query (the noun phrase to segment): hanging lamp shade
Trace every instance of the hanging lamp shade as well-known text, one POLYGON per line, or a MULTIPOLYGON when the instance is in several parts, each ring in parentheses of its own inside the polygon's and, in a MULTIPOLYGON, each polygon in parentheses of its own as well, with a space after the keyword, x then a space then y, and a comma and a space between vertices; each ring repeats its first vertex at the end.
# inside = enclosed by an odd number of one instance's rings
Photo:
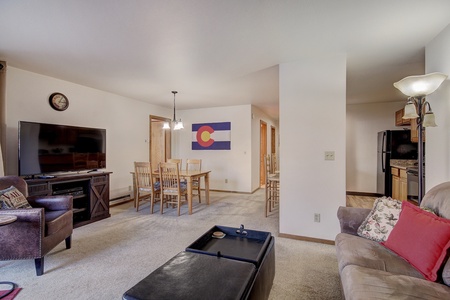
POLYGON ((448 76, 444 74, 440 73, 432 73, 424 75, 410 76, 406 77, 399 81, 392 84, 404 94, 411 97, 422 97, 430 94, 437 90, 444 80, 446 80, 448 76))
POLYGON ((170 129, 170 125, 169 122, 164 122, 163 127, 161 128, 166 129, 170 129))
POLYGON ((432 111, 428 111, 424 116, 422 125, 425 127, 435 127, 438 125, 435 122, 435 116, 433 112, 432 111))
POLYGON ((418 113, 417 115, 416 107, 413 101, 412 102, 410 98, 405 106, 404 110, 404 114, 403 119, 414 119, 419 117, 418 113))
POLYGON ((174 130, 177 130, 184 129, 184 126, 180 118, 180 120, 175 122, 174 125, 174 130))

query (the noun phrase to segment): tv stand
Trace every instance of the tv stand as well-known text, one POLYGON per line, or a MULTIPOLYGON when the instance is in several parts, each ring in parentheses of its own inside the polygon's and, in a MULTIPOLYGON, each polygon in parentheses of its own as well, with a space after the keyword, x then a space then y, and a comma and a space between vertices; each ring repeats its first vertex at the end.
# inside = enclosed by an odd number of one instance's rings
POLYGON ((109 176, 112 172, 99 172, 97 173, 89 173, 79 174, 61 175, 57 177, 49 178, 25 179, 28 185, 28 192, 29 196, 73 195, 74 228, 78 227, 106 218, 110 217, 109 206, 109 176))

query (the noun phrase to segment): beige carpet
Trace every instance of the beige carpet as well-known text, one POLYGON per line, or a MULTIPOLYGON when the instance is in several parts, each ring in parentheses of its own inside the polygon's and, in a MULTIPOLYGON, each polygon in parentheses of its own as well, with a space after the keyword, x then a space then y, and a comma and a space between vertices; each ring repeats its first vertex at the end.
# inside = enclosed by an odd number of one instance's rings
POLYGON ((136 213, 131 202, 111 208, 112 217, 104 220, 75 229, 73 234, 72 249, 66 250, 63 242, 45 257, 45 272, 43 276, 36 277, 33 260, 13 261, 0 261, 0 281, 12 281, 24 288, 15 299, 120 299, 123 293, 182 250, 214 225, 237 227, 243 223, 247 229, 270 231, 275 237, 276 275, 269 299, 341 299, 340 284, 334 246, 282 238, 278 237, 278 211, 273 212, 268 218, 264 218, 264 190, 260 190, 252 195, 242 194, 211 192, 211 206, 197 203, 194 199, 194 215, 187 215, 187 205, 182 205, 182 215, 177 218, 176 209, 165 209, 164 215, 157 214, 149 215, 149 203, 143 205, 136 213))

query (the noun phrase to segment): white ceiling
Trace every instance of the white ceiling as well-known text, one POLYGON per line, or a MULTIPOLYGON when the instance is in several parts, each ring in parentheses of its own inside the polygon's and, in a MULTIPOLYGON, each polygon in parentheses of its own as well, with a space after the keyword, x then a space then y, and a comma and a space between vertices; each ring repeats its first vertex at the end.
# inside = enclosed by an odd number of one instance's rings
POLYGON ((348 62, 347 75, 347 103, 382 102, 404 99, 391 84, 407 75, 424 74, 424 46, 450 23, 450 0, 444 0, 296 0, 225 0, 66 0, 0 0, 0 60, 6 61, 8 65, 167 107, 172 107, 173 99, 172 90, 177 90, 177 109, 253 104, 278 119, 278 65, 306 57, 346 53, 348 62))

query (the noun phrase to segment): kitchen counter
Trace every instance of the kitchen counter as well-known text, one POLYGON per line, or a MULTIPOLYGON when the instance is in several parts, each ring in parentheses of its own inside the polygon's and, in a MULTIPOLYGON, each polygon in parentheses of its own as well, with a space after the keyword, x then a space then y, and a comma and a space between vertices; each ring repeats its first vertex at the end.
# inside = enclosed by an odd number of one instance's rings
POLYGON ((405 170, 409 167, 416 166, 417 164, 417 160, 399 160, 401 159, 393 160, 395 159, 391 160, 390 165, 392 167, 405 170))

